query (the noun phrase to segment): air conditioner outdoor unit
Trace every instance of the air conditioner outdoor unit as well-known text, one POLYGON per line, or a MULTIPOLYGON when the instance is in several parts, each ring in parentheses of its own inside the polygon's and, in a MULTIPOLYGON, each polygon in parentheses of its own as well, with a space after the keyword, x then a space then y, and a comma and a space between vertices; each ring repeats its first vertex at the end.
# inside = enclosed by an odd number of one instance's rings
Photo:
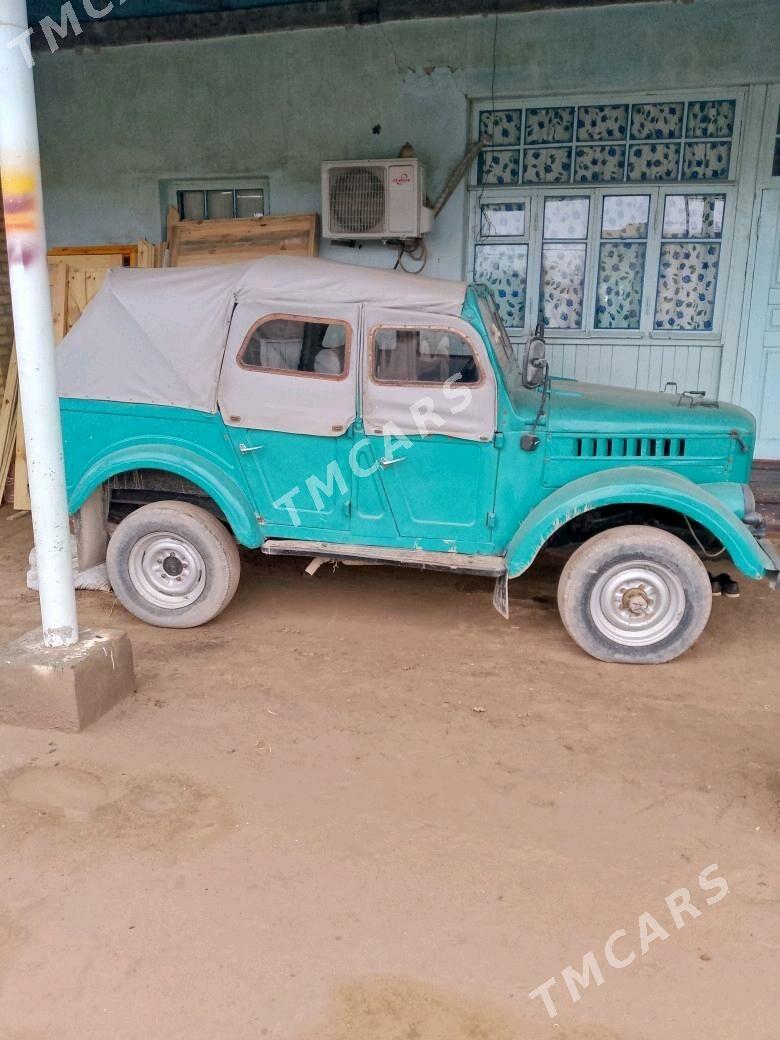
POLYGON ((323 237, 336 240, 399 239, 419 238, 432 228, 433 211, 425 206, 424 169, 416 158, 339 162, 323 162, 322 170, 323 237))

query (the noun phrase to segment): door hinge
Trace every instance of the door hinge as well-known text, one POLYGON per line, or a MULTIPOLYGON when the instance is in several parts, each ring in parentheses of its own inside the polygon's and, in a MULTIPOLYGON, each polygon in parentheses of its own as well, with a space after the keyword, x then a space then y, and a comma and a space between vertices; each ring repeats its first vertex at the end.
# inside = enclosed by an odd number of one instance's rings
POLYGON ((351 517, 352 508, 351 504, 351 500, 346 499, 343 504, 344 512, 347 517, 351 517))
POLYGON ((494 446, 498 449, 504 448, 505 438, 503 432, 496 432, 494 439, 494 446))
POLYGON ((486 519, 486 525, 488 529, 493 529, 496 525, 496 514, 492 512, 488 512, 486 519))

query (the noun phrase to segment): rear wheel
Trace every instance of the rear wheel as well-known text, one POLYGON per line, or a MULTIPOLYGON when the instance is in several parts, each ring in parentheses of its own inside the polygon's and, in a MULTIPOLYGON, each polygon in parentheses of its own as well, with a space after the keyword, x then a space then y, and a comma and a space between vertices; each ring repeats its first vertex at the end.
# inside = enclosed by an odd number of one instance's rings
POLYGON ((641 663, 662 663, 674 659, 692 646, 706 626, 711 607, 711 584, 705 567, 693 551, 681 540, 668 532, 642 526, 626 526, 606 531, 590 539, 576 550, 564 567, 558 587, 558 606, 564 625, 575 642, 593 657, 608 662, 641 663))
POLYGON ((240 562, 237 546, 232 536, 219 520, 202 508, 188 503, 165 501, 144 506, 134 511, 119 524, 109 543, 106 560, 109 578, 115 593, 123 606, 142 620, 161 627, 187 628, 202 625, 216 616, 228 605, 236 590, 240 573, 240 562))

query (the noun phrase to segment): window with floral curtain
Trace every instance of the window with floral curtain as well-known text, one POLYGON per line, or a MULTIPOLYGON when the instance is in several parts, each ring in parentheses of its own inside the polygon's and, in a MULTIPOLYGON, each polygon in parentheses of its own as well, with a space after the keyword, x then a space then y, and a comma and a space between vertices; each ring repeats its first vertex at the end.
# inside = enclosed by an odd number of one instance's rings
MULTIPOLYGON (((471 254, 473 278, 490 286, 507 328, 520 333, 541 320, 548 329, 574 334, 619 336, 712 334, 717 331, 719 274, 729 244, 724 236, 735 190, 735 154, 732 146, 738 117, 738 98, 629 100, 595 104, 505 105, 479 110, 475 129, 491 138, 475 162, 471 254)), ((780 170, 780 142, 774 158, 780 170)))

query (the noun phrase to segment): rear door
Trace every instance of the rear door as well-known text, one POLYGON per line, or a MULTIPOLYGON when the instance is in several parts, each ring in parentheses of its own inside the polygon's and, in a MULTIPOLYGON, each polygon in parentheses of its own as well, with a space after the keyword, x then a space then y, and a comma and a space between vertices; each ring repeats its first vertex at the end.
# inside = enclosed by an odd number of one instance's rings
POLYGON ((400 535, 426 541, 426 546, 463 550, 488 549, 492 541, 492 520, 498 453, 495 443, 496 423, 496 381, 485 347, 475 330, 461 319, 367 308, 364 318, 366 344, 362 364, 362 415, 365 432, 400 535))
POLYGON ((241 303, 234 311, 219 388, 219 407, 253 495, 256 510, 265 525, 335 532, 349 528, 351 503, 351 478, 349 458, 356 412, 356 334, 359 312, 357 307, 334 306, 324 315, 302 305, 292 312, 278 313, 254 303, 241 303))

